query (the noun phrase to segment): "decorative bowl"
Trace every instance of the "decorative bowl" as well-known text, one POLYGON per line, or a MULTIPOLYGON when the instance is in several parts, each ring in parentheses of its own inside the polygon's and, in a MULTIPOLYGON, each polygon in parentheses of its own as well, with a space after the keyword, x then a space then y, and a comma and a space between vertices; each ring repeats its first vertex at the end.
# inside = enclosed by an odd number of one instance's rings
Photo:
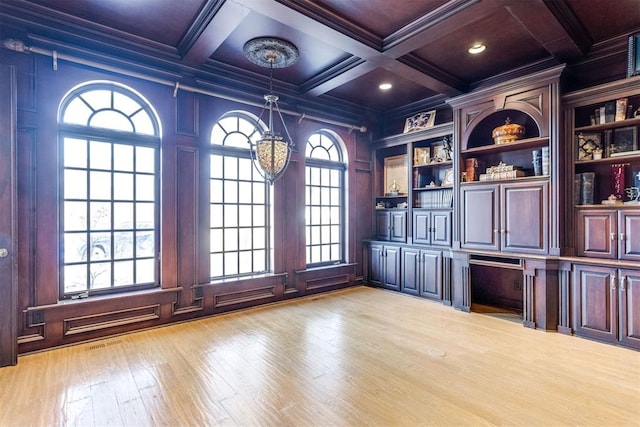
POLYGON ((513 142, 523 137, 525 133, 525 126, 515 123, 511 123, 511 119, 508 117, 506 120, 504 125, 494 128, 492 134, 495 144, 503 144, 513 142))

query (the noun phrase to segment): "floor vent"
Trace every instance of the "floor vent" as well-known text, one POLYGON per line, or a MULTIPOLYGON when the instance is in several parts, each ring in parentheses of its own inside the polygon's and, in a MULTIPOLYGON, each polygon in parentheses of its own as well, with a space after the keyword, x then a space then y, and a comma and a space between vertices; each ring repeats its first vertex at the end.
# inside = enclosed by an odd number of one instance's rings
POLYGON ((94 350, 103 348, 114 345, 119 344, 123 341, 119 340, 115 340, 113 341, 103 342, 92 345, 88 347, 88 350, 94 350))

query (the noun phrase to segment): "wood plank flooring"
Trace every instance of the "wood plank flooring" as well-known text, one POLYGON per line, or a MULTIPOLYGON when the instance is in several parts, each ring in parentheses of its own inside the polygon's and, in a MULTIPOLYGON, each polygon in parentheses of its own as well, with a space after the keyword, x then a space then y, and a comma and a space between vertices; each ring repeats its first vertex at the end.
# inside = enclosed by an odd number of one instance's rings
POLYGON ((19 357, 19 365, 0 369, 0 426, 279 426, 412 426, 416 425, 471 426, 498 425, 539 426, 640 426, 640 352, 559 334, 526 329, 515 322, 488 315, 460 312, 433 302, 379 289, 359 287, 239 312, 19 357))

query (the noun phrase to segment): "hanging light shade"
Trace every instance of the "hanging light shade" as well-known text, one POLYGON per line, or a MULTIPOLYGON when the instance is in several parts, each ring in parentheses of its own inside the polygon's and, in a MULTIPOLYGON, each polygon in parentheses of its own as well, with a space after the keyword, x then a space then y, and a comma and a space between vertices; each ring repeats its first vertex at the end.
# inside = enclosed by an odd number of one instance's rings
POLYGON ((268 112, 268 128, 259 140, 252 144, 251 153, 254 166, 270 185, 284 173, 288 165, 293 147, 293 143, 286 126, 278 105, 278 97, 273 92, 273 68, 286 68, 296 61, 299 54, 297 48, 289 42, 281 39, 261 37, 248 41, 243 48, 245 56, 252 62, 260 66, 269 68, 269 93, 264 96, 265 102, 263 109, 260 115, 261 120, 263 113, 268 112), (276 133, 274 126, 274 111, 279 118, 286 138, 280 133, 276 133))

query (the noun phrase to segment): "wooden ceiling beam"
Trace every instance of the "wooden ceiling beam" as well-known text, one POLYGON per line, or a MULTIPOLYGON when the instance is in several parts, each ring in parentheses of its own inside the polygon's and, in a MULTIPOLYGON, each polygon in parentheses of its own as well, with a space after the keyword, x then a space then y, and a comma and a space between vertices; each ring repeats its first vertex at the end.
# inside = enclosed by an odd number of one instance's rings
POLYGON ((183 40, 180 45, 190 45, 188 49, 183 55, 182 62, 187 65, 192 66, 199 66, 209 59, 214 52, 222 45, 225 40, 242 22, 251 11, 232 1, 225 1, 220 7, 216 7, 217 12, 208 18, 199 28, 191 29, 189 33, 195 33, 191 40, 183 40))
MULTIPOLYGON (((299 31, 332 45, 364 61, 358 65, 346 67, 342 70, 334 70, 332 78, 324 79, 317 83, 309 82, 303 85, 306 89, 304 93, 315 96, 319 96, 369 72, 377 68, 392 69, 402 77, 424 86, 433 91, 442 90, 446 93, 459 93, 459 88, 452 86, 446 81, 442 81, 433 76, 423 75, 424 71, 416 70, 405 64, 396 61, 397 58, 370 45, 355 39, 338 30, 311 18, 298 8, 293 9, 275 0, 234 0, 246 7, 270 18, 292 27, 299 31)), ((475 3, 476 0, 453 0, 454 3, 475 3)))
POLYGON ((563 0, 556 0, 552 2, 547 0, 530 0, 526 1, 513 1, 505 7, 509 12, 535 40, 553 56, 561 62, 566 62, 584 56, 593 44, 587 33, 567 3, 563 0))

